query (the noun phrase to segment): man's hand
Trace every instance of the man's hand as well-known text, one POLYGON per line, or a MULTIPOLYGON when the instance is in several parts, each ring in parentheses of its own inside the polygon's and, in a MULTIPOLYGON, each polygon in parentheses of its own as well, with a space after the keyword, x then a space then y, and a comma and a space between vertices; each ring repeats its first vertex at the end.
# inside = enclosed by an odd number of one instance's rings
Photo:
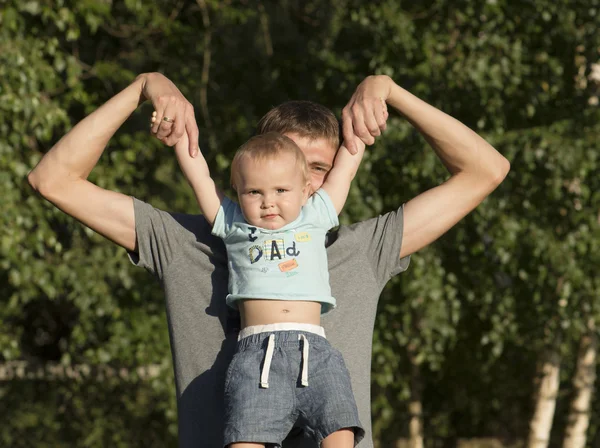
POLYGON ((152 116, 151 131, 160 141, 169 146, 174 146, 186 132, 189 142, 189 152, 191 157, 195 157, 198 153, 198 138, 199 132, 194 113, 193 107, 180 91, 170 80, 160 73, 149 73, 140 76, 144 78, 143 93, 144 97, 152 102, 156 113, 152 116))
POLYGON ((358 136, 366 145, 372 145, 377 137, 385 130, 388 116, 386 101, 390 94, 392 86, 394 83, 392 79, 384 75, 369 76, 359 85, 348 103, 344 108, 342 112, 344 146, 348 149, 351 154, 356 154, 358 150, 354 141, 354 135, 358 136))

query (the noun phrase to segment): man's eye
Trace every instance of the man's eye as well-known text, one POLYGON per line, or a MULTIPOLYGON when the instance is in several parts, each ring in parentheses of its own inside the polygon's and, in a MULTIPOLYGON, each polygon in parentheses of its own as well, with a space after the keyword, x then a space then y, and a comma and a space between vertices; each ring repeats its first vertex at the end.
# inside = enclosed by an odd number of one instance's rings
POLYGON ((316 167, 311 168, 315 171, 320 173, 324 173, 328 171, 325 168, 316 166, 316 167))

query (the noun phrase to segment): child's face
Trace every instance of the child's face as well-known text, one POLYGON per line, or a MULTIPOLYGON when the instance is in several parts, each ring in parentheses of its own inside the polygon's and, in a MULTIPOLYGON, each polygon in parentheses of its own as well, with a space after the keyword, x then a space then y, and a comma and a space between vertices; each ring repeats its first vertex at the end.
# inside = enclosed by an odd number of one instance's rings
POLYGON ((238 178, 236 188, 241 209, 247 222, 258 227, 272 230, 280 228, 296 219, 307 200, 310 188, 310 183, 304 181, 300 170, 297 166, 296 159, 292 154, 285 153, 263 161, 255 161, 248 157, 244 157, 240 162, 238 178))

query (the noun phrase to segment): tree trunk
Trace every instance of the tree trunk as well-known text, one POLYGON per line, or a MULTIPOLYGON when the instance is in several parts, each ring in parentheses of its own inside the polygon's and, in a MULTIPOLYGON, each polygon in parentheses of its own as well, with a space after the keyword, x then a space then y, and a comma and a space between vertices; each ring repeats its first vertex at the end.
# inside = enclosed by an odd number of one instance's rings
POLYGON ((584 448, 586 444, 586 435, 589 424, 590 416, 590 406, 593 393, 596 376, 597 340, 593 323, 589 327, 589 331, 581 337, 576 370, 573 381, 573 387, 574 393, 570 408, 565 435, 563 442, 563 448, 584 448))
POLYGON ((416 356, 409 343, 409 358, 411 366, 410 387, 410 391, 411 395, 408 407, 410 417, 409 424, 409 448, 423 448, 423 426, 422 403, 422 383, 420 367, 416 361, 416 356))
POLYGON ((527 445, 527 448, 547 448, 549 441, 556 404, 556 399, 559 386, 560 360, 560 356, 558 352, 558 343, 556 343, 549 351, 540 369, 539 385, 536 394, 536 401, 534 414, 530 422, 530 428, 527 445))

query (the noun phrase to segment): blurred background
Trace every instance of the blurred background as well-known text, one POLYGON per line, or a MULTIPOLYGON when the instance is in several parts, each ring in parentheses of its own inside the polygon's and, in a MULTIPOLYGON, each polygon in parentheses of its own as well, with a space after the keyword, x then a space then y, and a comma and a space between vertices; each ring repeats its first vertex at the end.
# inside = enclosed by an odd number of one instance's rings
MULTIPOLYGON (((361 80, 369 74, 388 74, 400 85, 476 130, 512 162, 512 170, 503 184, 481 206, 436 243, 414 256, 409 271, 391 281, 381 298, 374 337, 372 381, 374 431, 378 447, 600 447, 600 397, 595 392, 600 311, 600 122, 600 0, 427 0, 418 2, 341 0, 269 1, 161 0, 3 0, 0 11, 0 447, 176 447, 177 433, 174 383, 161 287, 145 272, 130 265, 124 252, 32 194, 25 176, 51 146, 76 123, 144 72, 160 71, 173 80, 195 107, 202 147, 215 177, 225 186, 232 152, 251 135, 259 118, 273 106, 290 99, 314 100, 339 113, 361 80)), ((342 219, 347 223, 388 212, 449 176, 418 133, 398 114, 391 112, 387 131, 367 153, 342 219)), ((90 179, 102 187, 127 193, 166 210, 196 212, 193 196, 178 169, 173 152, 148 134, 151 104, 139 107, 111 142, 90 179)))

